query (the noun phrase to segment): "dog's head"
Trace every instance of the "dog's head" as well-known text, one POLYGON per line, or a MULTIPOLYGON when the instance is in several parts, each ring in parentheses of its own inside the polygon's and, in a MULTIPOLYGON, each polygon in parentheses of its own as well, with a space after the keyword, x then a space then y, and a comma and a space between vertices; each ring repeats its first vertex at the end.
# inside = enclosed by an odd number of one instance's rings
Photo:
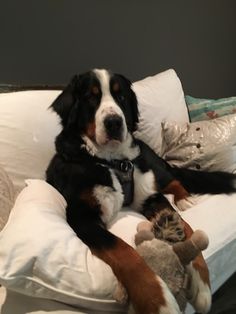
POLYGON ((96 69, 78 76, 74 76, 70 83, 52 104, 53 110, 60 116, 62 123, 63 129, 69 129, 81 136, 88 136, 92 141, 98 145, 106 145, 110 143, 122 143, 126 138, 128 133, 133 133, 136 129, 138 121, 138 115, 137 100, 135 94, 131 88, 131 82, 123 76, 118 74, 113 74, 106 70, 100 70, 96 69))

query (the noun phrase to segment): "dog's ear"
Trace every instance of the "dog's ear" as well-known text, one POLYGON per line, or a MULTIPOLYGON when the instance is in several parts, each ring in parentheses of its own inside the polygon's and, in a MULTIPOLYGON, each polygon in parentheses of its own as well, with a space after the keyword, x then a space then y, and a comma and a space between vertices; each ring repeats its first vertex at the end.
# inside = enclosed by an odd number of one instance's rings
POLYGON ((131 132, 133 132, 137 130, 137 126, 139 121, 139 114, 138 107, 138 103, 136 95, 131 86, 130 87, 130 101, 132 113, 132 121, 131 132))
POLYGON ((50 107, 51 108, 60 116, 62 125, 64 126, 66 125, 72 109, 75 104, 76 100, 75 94, 77 86, 78 86, 78 76, 75 75, 71 80, 70 82, 65 88, 62 92, 54 101, 50 107))
POLYGON ((132 84, 131 81, 124 76, 120 74, 117 74, 125 83, 128 89, 128 93, 127 97, 128 103, 130 110, 131 116, 129 117, 129 121, 127 121, 127 125, 129 130, 131 133, 135 131, 136 131, 138 122, 139 122, 139 115, 137 98, 135 93, 132 88, 132 84))

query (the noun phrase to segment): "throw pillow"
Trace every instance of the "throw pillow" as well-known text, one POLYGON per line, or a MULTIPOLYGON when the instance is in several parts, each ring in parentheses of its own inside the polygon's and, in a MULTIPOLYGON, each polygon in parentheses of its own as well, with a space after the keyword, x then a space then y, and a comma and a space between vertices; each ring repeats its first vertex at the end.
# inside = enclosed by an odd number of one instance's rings
POLYGON ((45 170, 54 153, 54 141, 56 134, 60 131, 59 120, 54 112, 47 109, 61 91, 25 91, 0 94, 0 163, 5 169, 13 183, 16 191, 20 191, 25 185, 24 180, 30 178, 43 179, 45 175, 45 170))
POLYGON ((196 98, 189 96, 185 97, 188 108, 190 119, 192 122, 197 121, 203 120, 207 120, 220 117, 223 116, 236 113, 236 97, 232 97, 217 99, 218 100, 212 99, 204 99, 196 98))
POLYGON ((166 121, 162 123, 162 134, 163 138, 162 157, 171 164, 178 167, 184 167, 192 169, 206 170, 210 171, 219 170, 223 170, 232 172, 236 170, 236 114, 207 121, 202 121, 191 123, 185 123, 181 124, 174 122, 170 122, 166 121))
POLYGON ((11 208, 13 207, 15 196, 13 184, 4 169, 0 166, 0 231, 2 230, 6 223, 8 219, 10 212, 11 208))
POLYGON ((187 108, 184 97, 184 94, 180 80, 174 70, 171 69, 153 76, 148 77, 140 81, 138 81, 133 84, 133 88, 136 93, 138 101, 140 114, 140 120, 136 134, 137 137, 147 143, 156 153, 160 154, 162 140, 161 135, 161 124, 162 120, 167 119, 174 120, 180 122, 188 122, 189 120, 187 108))
MULTIPOLYGON (((93 255, 86 245, 79 239, 67 223, 65 217, 65 210, 66 202, 60 193, 44 181, 40 180, 27 180, 27 185, 18 196, 14 207, 11 212, 8 222, 0 234, 0 283, 8 289, 24 294, 37 297, 55 300, 68 304, 106 313, 118 312, 122 307, 114 300, 112 296, 117 284, 117 280, 109 266, 93 255)), ((130 212, 120 212, 110 229, 116 235, 122 237, 125 241, 134 246, 134 235, 136 231, 137 224, 145 218, 138 214, 130 212)))

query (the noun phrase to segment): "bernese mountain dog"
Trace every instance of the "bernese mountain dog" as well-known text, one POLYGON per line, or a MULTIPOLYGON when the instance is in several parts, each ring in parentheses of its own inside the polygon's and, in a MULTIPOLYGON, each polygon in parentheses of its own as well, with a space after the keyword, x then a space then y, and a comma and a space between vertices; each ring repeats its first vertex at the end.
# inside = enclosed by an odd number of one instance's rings
MULTIPOLYGON (((163 283, 147 266, 133 248, 107 230, 107 225, 123 206, 128 206, 134 210, 141 212, 150 218, 160 207, 173 208, 163 194, 173 194, 175 203, 182 208, 191 204, 190 193, 231 193, 236 191, 236 177, 232 174, 221 172, 214 172, 210 173, 172 167, 155 153, 143 142, 134 138, 133 134, 137 127, 139 117, 137 99, 129 80, 123 76, 103 69, 96 69, 74 77, 68 85, 53 103, 51 107, 61 118, 62 130, 55 140, 56 152, 47 169, 47 181, 52 185, 63 195, 67 202, 66 214, 68 223, 77 235, 91 250, 98 257, 109 264, 120 282, 125 286, 136 313, 142 314, 159 313, 173 313, 173 299, 163 283)), ((210 307, 211 299, 208 269, 203 258, 200 254, 192 263, 192 274, 199 304, 198 311, 206 313, 210 307)), ((185 223, 185 233, 188 238, 192 233, 190 226, 185 223)))

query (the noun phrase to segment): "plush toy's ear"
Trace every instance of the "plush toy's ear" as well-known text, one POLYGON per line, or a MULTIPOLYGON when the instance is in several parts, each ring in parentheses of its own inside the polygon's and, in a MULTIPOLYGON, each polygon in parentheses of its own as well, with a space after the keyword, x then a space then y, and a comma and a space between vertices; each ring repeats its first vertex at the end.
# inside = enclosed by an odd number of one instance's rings
POLYGON ((137 233, 136 232, 135 238, 135 242, 136 246, 140 245, 142 242, 147 241, 152 241, 150 240, 154 239, 154 234, 150 231, 146 230, 142 230, 137 233))
POLYGON ((135 236, 135 241, 136 247, 144 241, 152 240, 154 237, 154 233, 152 231, 152 223, 149 221, 141 221, 137 226, 137 232, 135 236))
POLYGON ((62 125, 65 126, 67 123, 69 115, 73 106, 76 101, 75 96, 75 92, 78 85, 78 76, 74 76, 71 80, 70 82, 63 91, 55 100, 50 107, 60 116, 62 125))
POLYGON ((153 227, 152 223, 150 221, 146 220, 147 221, 141 221, 137 226, 137 232, 139 232, 143 230, 152 231, 152 227, 153 227))

